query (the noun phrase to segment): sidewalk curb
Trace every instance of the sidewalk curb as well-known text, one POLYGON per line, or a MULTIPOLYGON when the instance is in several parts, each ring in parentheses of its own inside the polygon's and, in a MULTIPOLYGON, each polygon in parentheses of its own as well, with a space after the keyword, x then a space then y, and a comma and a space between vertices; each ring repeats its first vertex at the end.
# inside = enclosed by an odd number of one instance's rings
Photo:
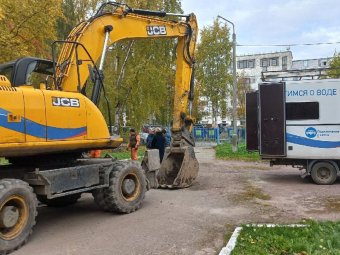
POLYGON ((230 254, 235 247, 236 245, 237 239, 242 229, 242 227, 236 227, 226 246, 220 251, 219 255, 230 255, 230 254))
MULTIPOLYGON (((241 231, 244 228, 240 227, 236 227, 226 246, 222 248, 222 249, 219 254, 220 255, 230 255, 234 248, 235 248, 238 236, 239 236, 241 231)), ((245 226, 250 227, 265 227, 269 228, 278 227, 305 227, 309 225, 299 224, 291 224, 287 225, 273 224, 248 224, 245 226)))

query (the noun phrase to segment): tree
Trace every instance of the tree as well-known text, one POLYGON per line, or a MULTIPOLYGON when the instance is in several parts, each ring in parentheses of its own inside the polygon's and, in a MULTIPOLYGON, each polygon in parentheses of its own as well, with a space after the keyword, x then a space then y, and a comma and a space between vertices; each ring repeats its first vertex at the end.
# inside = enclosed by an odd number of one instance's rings
POLYGON ((237 115, 240 120, 245 120, 245 116, 246 100, 246 93, 252 91, 249 78, 244 77, 244 76, 243 72, 238 78, 238 82, 237 87, 238 85, 237 96, 238 103, 237 110, 237 115))
POLYGON ((193 107, 193 112, 192 114, 197 122, 199 122, 205 115, 206 117, 206 111, 205 113, 204 108, 206 107, 206 103, 203 99, 202 101, 201 90, 202 92, 201 84, 197 81, 196 80, 194 92, 193 107))
MULTIPOLYGON (((136 40, 132 43, 126 40, 116 43, 110 48, 105 65, 105 82, 108 96, 114 107, 112 114, 116 124, 122 125, 124 116, 127 116, 128 125, 134 126, 138 129, 143 123, 150 121, 150 117, 156 120, 156 124, 170 125, 173 103, 173 94, 175 78, 175 70, 172 69, 175 66, 176 54, 175 50, 176 46, 176 41, 171 39, 161 40, 145 39, 147 40, 136 40)), ((168 12, 181 12, 179 0, 166 1, 160 0, 154 1, 136 0, 134 1, 126 1, 131 7, 158 10, 164 10, 168 12)), ((104 103, 101 108, 106 112, 104 103)))
POLYGON ((340 78, 340 53, 336 54, 334 54, 334 56, 330 64, 330 66, 331 70, 328 71, 328 75, 332 78, 340 78))
POLYGON ((62 8, 63 16, 58 19, 57 27, 58 35, 58 39, 65 39, 71 31, 76 25, 82 21, 84 21, 95 13, 99 3, 102 1, 100 0, 62 0, 62 8))
POLYGON ((58 18, 62 16, 61 7, 61 0, 47 0, 43 1, 37 0, 15 1, 9 0, 0 0, 1 11, 0 18, 2 17, 0 24, 0 50, 0 62, 3 62, 20 57, 30 55, 46 58, 50 57, 50 43, 56 39, 56 23, 58 18))
POLYGON ((200 95, 206 97, 211 102, 212 108, 212 113, 214 124, 216 124, 217 116, 225 117, 227 113, 227 97, 230 95, 232 78, 228 71, 231 63, 231 43, 229 40, 229 30, 226 25, 221 25, 216 18, 212 26, 204 27, 201 33, 201 41, 197 48, 197 75, 196 77, 201 87, 201 91, 200 95))

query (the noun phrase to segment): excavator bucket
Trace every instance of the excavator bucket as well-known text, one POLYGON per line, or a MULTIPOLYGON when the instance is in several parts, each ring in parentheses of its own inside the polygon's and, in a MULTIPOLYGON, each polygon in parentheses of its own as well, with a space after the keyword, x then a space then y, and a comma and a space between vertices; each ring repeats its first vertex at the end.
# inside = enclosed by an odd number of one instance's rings
POLYGON ((165 188, 185 188, 191 186, 198 174, 199 164, 195 156, 194 149, 192 146, 185 146, 181 147, 171 147, 166 149, 164 157, 159 171, 157 176, 158 182, 160 187, 165 188))

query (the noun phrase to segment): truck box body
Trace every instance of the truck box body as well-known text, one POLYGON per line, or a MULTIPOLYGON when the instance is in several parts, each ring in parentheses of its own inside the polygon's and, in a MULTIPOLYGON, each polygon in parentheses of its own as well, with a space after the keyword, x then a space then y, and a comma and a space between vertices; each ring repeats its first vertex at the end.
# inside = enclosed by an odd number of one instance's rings
POLYGON ((340 159, 340 109, 340 80, 332 79, 289 81, 277 83, 265 83, 259 84, 259 91, 247 94, 247 111, 252 113, 252 117, 247 113, 247 145, 249 150, 256 150, 256 145, 262 158, 266 158, 273 159, 277 158, 298 159, 340 159), (253 116, 257 111, 257 119, 253 116))

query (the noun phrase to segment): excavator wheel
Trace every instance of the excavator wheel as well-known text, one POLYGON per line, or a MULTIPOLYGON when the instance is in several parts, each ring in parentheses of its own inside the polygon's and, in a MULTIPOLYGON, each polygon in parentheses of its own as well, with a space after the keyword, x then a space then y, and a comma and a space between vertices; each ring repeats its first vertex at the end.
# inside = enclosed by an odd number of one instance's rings
POLYGON ((81 194, 73 194, 67 196, 59 197, 52 199, 47 199, 47 197, 42 195, 38 195, 37 197, 40 202, 47 205, 47 206, 54 207, 63 207, 71 205, 76 203, 81 196, 81 194))
POLYGON ((181 147, 173 147, 167 148, 159 171, 157 176, 159 187, 164 188, 185 188, 191 186, 193 182, 197 177, 199 168, 199 164, 195 156, 194 149, 192 146, 185 146, 181 147))
POLYGON ((25 182, 17 179, 2 179, 0 182, 0 254, 7 254, 17 249, 26 243, 30 234, 32 233, 32 229, 35 224, 35 220, 37 213, 37 200, 32 188, 25 182))
POLYGON ((97 190, 93 192, 93 194, 95 201, 99 207, 106 211, 112 212, 123 213, 130 213, 140 208, 144 199, 146 190, 146 178, 143 170, 139 164, 139 162, 130 161, 126 162, 120 161, 115 162, 109 178, 109 187, 97 190))

